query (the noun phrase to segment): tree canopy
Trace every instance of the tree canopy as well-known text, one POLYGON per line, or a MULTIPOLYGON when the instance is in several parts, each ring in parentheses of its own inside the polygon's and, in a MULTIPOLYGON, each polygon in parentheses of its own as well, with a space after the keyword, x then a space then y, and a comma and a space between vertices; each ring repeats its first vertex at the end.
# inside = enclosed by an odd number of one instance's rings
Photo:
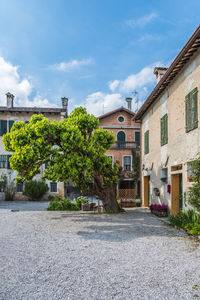
POLYGON ((99 127, 99 121, 92 115, 88 114, 85 108, 79 107, 74 110, 68 117, 60 121, 51 121, 42 115, 33 115, 29 123, 21 122, 14 123, 11 131, 3 136, 3 142, 6 150, 12 152, 10 163, 12 169, 18 171, 17 180, 30 180, 36 175, 41 173, 41 166, 44 164, 48 165, 43 174, 43 179, 47 179, 52 181, 65 182, 72 180, 75 186, 79 187, 81 191, 97 195, 103 202, 105 209, 113 211, 121 211, 116 200, 116 184, 118 180, 118 166, 113 164, 111 159, 104 154, 114 142, 114 137, 112 133, 99 127))

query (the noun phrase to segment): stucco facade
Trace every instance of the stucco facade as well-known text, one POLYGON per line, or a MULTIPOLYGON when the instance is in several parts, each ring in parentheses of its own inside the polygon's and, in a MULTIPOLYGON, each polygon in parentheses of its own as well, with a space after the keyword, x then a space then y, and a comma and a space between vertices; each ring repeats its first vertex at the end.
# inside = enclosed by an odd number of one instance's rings
POLYGON ((148 206, 153 203, 167 204, 171 213, 176 214, 181 209, 185 209, 186 205, 184 196, 191 184, 188 177, 188 167, 187 163, 193 161, 197 156, 200 151, 200 130, 199 126, 188 132, 186 129, 186 96, 197 87, 197 100, 198 124, 200 119, 200 97, 199 93, 200 85, 200 51, 199 46, 196 52, 182 68, 171 82, 147 109, 143 106, 140 111, 141 117, 136 121, 141 122, 141 180, 142 200, 143 206, 148 206), (165 145, 161 145, 161 118, 166 115, 168 116, 168 140, 165 145), (149 153, 145 154, 145 133, 149 131, 149 153))

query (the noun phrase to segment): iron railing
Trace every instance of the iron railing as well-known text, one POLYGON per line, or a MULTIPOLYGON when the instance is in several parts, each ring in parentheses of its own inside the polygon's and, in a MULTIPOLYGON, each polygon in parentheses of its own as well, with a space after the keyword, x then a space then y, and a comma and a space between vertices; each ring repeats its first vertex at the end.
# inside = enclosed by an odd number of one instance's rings
POLYGON ((120 142, 116 141, 115 144, 112 145, 110 149, 115 150, 133 149, 140 149, 140 144, 136 142, 120 142))

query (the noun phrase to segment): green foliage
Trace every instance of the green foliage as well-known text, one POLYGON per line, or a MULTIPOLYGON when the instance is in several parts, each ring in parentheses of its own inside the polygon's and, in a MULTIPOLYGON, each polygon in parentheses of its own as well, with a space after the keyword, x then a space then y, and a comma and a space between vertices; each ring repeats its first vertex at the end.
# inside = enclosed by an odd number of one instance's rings
POLYGON ((0 189, 1 191, 5 191, 6 187, 8 183, 8 180, 6 175, 4 174, 2 174, 0 178, 0 189))
POLYGON ((134 184, 137 184, 140 178, 140 156, 134 148, 132 151, 133 170, 134 170, 133 178, 134 184))
MULTIPOLYGON (((60 122, 56 121, 51 122, 42 115, 33 115, 29 123, 19 122, 15 122, 12 127, 11 132, 3 135, 3 142, 6 150, 13 153, 10 159, 11 168, 18 172, 17 180, 30 180, 36 175, 41 173, 41 166, 46 163, 49 163, 43 174, 43 178, 51 181, 64 182, 73 181, 74 185, 79 187, 82 192, 89 191, 102 197, 100 192, 107 187, 117 183, 119 170, 117 165, 112 166, 112 160, 104 154, 114 142, 114 135, 108 131, 98 127, 99 121, 94 116, 87 113, 85 108, 79 107, 74 110, 69 117, 64 119, 60 122)), ((112 200, 116 203, 116 198, 112 200)))
POLYGON ((192 174, 192 179, 194 182, 194 183, 189 189, 187 197, 188 199, 188 203, 198 211, 200 212, 200 156, 198 159, 190 163, 192 174))
POLYGON ((31 200, 36 201, 41 199, 48 190, 48 185, 44 182, 35 180, 31 180, 26 182, 25 183, 23 194, 30 198, 31 200))
POLYGON ((169 220, 171 225, 176 226, 179 228, 182 228, 186 230, 190 233, 194 235, 200 235, 200 214, 191 209, 183 212, 181 212, 176 216, 170 216, 169 220))
POLYGON ((81 209, 81 205, 85 203, 88 203, 89 202, 88 199, 85 198, 87 197, 81 196, 75 199, 75 201, 78 208, 79 206, 79 209, 81 209))
POLYGON ((76 211, 80 210, 79 206, 76 202, 72 202, 71 199, 67 198, 64 200, 60 200, 57 198, 53 199, 55 200, 50 201, 49 205, 47 209, 49 211, 76 211))
POLYGON ((5 201, 13 201, 14 199, 14 198, 16 191, 15 183, 16 182, 12 181, 9 183, 7 182, 4 190, 5 196, 5 201))

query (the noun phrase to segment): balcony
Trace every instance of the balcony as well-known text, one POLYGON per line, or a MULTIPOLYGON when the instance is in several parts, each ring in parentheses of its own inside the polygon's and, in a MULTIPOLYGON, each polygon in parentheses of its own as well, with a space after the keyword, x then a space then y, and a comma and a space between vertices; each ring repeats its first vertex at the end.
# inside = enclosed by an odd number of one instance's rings
POLYGON ((110 149, 113 150, 118 150, 133 149, 138 149, 139 151, 140 147, 140 144, 137 142, 123 142, 119 141, 121 142, 116 141, 115 144, 112 145, 110 149))

